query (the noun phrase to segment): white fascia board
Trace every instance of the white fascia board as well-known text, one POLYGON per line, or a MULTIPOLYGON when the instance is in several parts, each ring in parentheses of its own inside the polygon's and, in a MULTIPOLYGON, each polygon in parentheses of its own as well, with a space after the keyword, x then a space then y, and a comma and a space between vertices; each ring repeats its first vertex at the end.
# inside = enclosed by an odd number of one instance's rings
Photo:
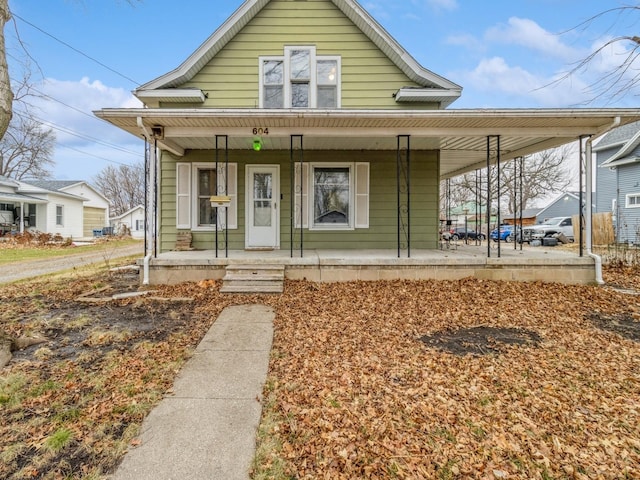
POLYGON ((611 159, 608 160, 599 166, 599 168, 607 168, 614 167, 631 164, 635 163, 640 162, 640 157, 636 156, 631 156, 633 157, 628 157, 615 160, 611 159))
POLYGON ((139 91, 178 86, 190 80, 201 67, 218 53, 235 34, 242 28, 270 1, 268 0, 246 0, 204 43, 179 66, 175 69, 141 86, 134 93, 136 96, 139 91))
POLYGON ((461 90, 450 90, 430 88, 417 88, 409 87, 407 88, 401 88, 395 95, 395 101, 399 103, 412 102, 422 102, 435 101, 440 102, 443 106, 447 106, 460 97, 461 93, 461 90))
POLYGON ((146 90, 139 89, 133 92, 136 97, 144 103, 147 100, 154 100, 167 102, 186 103, 204 103, 206 96, 200 89, 191 88, 189 89, 168 89, 146 90))
POLYGON ((434 86, 447 89, 462 91, 462 87, 435 73, 421 66, 387 31, 364 9, 354 0, 333 0, 334 4, 367 35, 369 39, 394 61, 399 68, 412 80, 420 84, 434 86))
MULTIPOLYGON (((184 62, 174 70, 143 85, 134 92, 136 96, 143 91, 148 90, 179 86, 189 80, 210 60, 267 4, 270 0, 247 0, 184 62)), ((437 87, 461 92, 462 87, 424 68, 378 23, 354 0, 333 0, 334 4, 367 35, 369 39, 394 61, 399 68, 413 81, 421 85, 437 87)))

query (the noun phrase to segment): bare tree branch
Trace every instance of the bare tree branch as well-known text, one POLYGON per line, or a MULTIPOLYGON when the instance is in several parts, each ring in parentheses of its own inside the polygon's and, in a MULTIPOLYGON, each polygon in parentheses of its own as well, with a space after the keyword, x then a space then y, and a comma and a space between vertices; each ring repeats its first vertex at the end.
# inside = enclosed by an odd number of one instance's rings
POLYGON ((43 128, 40 123, 25 115, 16 114, 12 120, 4 136, 0 142, 0 175, 20 180, 39 179, 51 177, 50 167, 55 163, 51 158, 55 143, 55 136, 52 130, 43 128))
MULTIPOLYGON (((618 44, 630 45, 630 49, 625 50, 617 64, 611 71, 606 73, 594 82, 588 85, 586 93, 590 93, 590 99, 579 104, 584 105, 600 100, 612 103, 628 95, 630 90, 640 82, 640 76, 638 71, 633 71, 640 69, 640 65, 637 61, 640 54, 640 36, 635 34, 621 35, 613 37, 597 48, 584 58, 575 63, 573 67, 558 78, 540 88, 543 88, 559 84, 582 72, 586 71, 592 63, 608 49, 614 47, 618 44)), ((596 20, 614 15, 614 19, 607 31, 622 20, 624 16, 640 14, 640 6, 626 5, 605 10, 591 17, 572 28, 560 34, 565 34, 578 29, 585 30, 592 27, 596 20)), ((636 18, 633 23, 638 23, 636 18)))
POLYGON ((92 182, 102 194, 110 200, 113 215, 120 215, 135 207, 135 206, 144 204, 144 167, 142 162, 134 165, 107 166, 99 173, 94 177, 92 182))
MULTIPOLYGON (((565 166, 571 154, 570 145, 545 151, 526 157, 523 175, 522 200, 522 208, 526 210, 534 201, 546 196, 550 193, 564 190, 569 186, 570 182, 569 174, 565 166)), ((487 205, 487 175, 485 170, 482 175, 482 184, 476 189, 476 174, 473 172, 451 179, 449 203, 452 207, 461 206, 468 202, 475 202, 477 192, 481 205, 487 205)), ((520 199, 519 183, 517 188, 514 181, 516 173, 512 162, 501 166, 500 173, 500 209, 513 214, 517 199, 519 209, 520 199)), ((498 170, 494 165, 490 170, 490 195, 494 208, 497 204, 498 170)))

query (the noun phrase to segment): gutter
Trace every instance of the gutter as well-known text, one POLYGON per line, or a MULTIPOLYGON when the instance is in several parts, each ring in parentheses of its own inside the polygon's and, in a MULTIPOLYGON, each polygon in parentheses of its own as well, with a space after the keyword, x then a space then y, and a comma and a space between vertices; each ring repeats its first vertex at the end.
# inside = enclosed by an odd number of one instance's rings
MULTIPOLYGON (((149 206, 149 201, 145 207, 145 215, 147 219, 146 225, 147 229, 146 239, 147 239, 146 251, 147 253, 143 260, 143 278, 142 285, 149 285, 150 281, 149 270, 149 264, 152 257, 153 245, 153 240, 150 229, 151 222, 148 221, 150 213, 149 206)), ((137 117, 137 124, 146 138, 148 140, 152 138, 152 135, 145 126, 141 117, 137 117)), ((149 174, 145 170, 145 175, 149 174)))
MULTIPOLYGON (((592 219, 593 173, 592 144, 594 137, 589 137, 586 142, 586 200, 588 212, 586 216, 586 252, 588 256, 594 259, 595 264, 596 284, 601 285, 605 284, 602 274, 602 258, 592 252, 592 232, 593 230, 592 219)), ((620 125, 621 121, 620 117, 616 116, 611 124, 598 132, 597 137, 609 132, 620 125)))

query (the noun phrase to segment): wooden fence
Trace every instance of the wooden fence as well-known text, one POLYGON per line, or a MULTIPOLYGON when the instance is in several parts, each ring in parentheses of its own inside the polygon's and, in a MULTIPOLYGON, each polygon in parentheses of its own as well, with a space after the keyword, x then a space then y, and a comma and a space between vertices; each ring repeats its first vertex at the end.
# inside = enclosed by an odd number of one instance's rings
MULTIPOLYGON (((615 234, 613 226, 612 213, 610 212, 606 212, 604 213, 594 213, 592 217, 593 241, 593 245, 610 245, 615 243, 615 234)), ((574 228, 574 237, 575 241, 579 241, 579 233, 576 227, 579 225, 578 215, 572 216, 572 221, 574 228)), ((583 238, 587 238, 584 229, 584 222, 583 224, 583 238)))

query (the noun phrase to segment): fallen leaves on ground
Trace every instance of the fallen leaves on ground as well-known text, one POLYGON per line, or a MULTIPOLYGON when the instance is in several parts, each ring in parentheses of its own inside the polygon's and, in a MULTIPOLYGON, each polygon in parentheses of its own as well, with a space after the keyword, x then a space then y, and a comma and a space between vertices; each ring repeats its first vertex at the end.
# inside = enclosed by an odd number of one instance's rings
MULTIPOLYGON (((319 284, 287 280, 284 294, 271 296, 221 295, 216 281, 157 287, 154 297, 194 299, 190 302, 162 302, 142 297, 93 306, 73 300, 91 290, 123 288, 117 275, 37 282, 1 287, 0 297, 4 310, 2 326, 10 335, 45 334, 51 341, 22 351, 0 375, 0 475, 4 478, 102 478, 113 470, 127 448, 133 448, 141 420, 168 391, 179 368, 224 307, 231 304, 266 303, 276 309, 275 334, 253 478, 321 479, 364 478, 593 479, 640 478, 640 343, 628 334, 640 297, 607 288, 536 283, 494 282, 477 280, 319 284), (420 339, 429 337, 483 345, 476 332, 485 332, 486 346, 476 354, 450 353, 420 339), (614 320, 626 328, 604 329, 614 320), (511 343, 504 332, 525 340, 511 343)), ((638 288, 639 270, 606 270, 607 280, 627 289, 638 288)))
POLYGON ((638 302, 638 296, 624 295, 595 287, 532 283, 504 283, 468 279, 454 282, 394 282, 327 284, 288 283, 285 301, 274 302, 277 310, 276 330, 264 418, 271 418, 268 427, 263 420, 262 441, 278 439, 279 451, 264 452, 255 471, 255 478, 337 479, 370 478, 422 478, 599 479, 640 478, 640 343, 600 328, 590 320, 594 314, 626 315, 638 302), (489 348, 486 355, 456 355, 425 345, 421 337, 439 332, 453 333, 477 326, 526 329, 540 337, 540 344, 503 345, 499 353, 489 348))

